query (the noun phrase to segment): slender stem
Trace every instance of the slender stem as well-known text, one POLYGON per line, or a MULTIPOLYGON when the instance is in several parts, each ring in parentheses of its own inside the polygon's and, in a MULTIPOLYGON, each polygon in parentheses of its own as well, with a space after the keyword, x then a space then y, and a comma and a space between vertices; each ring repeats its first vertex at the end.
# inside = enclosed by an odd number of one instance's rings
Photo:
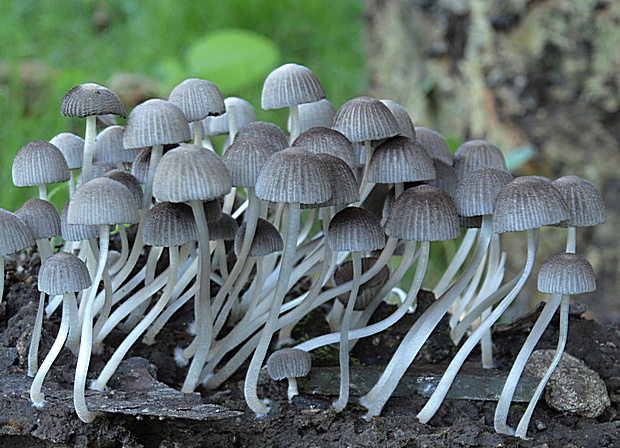
POLYGON ((478 233, 478 229, 474 228, 470 229, 467 229, 465 236, 461 242, 458 250, 442 277, 433 290, 437 298, 440 296, 447 290, 454 278, 457 272, 465 261, 467 256, 469 253, 478 233))
POLYGON ((110 267, 109 271, 110 275, 113 275, 119 271, 127 260, 129 253, 129 246, 127 232, 125 226, 122 224, 118 224, 118 231, 121 238, 121 253, 119 259, 110 267))
POLYGON ((86 119, 86 123, 84 143, 84 150, 81 179, 82 185, 92 179, 92 165, 95 146, 96 128, 96 116, 88 116, 86 119))
POLYGON ((566 252, 569 253, 575 253, 576 251, 576 227, 568 227, 567 230, 567 237, 566 252))
POLYGON ((238 129, 238 125, 235 107, 233 104, 227 106, 226 114, 229 130, 229 144, 232 144, 237 133, 238 129))
POLYGON ((290 118, 291 126, 289 140, 289 145, 292 145, 295 140, 300 134, 300 124, 299 109, 298 105, 294 105, 289 107, 290 114, 290 118))
POLYGON ((202 141, 203 139, 202 124, 200 120, 193 122, 194 142, 195 145, 203 147, 203 143, 202 141))
POLYGON ((40 296, 30 342, 28 356, 28 367, 27 376, 34 377, 38 369, 38 350, 41 337, 43 317, 44 317, 45 303, 45 298, 46 294, 44 292, 40 292, 40 296))

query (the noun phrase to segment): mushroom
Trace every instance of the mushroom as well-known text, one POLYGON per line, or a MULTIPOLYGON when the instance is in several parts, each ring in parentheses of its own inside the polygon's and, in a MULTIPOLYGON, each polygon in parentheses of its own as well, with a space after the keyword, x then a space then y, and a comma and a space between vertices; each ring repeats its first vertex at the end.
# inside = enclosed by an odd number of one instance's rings
MULTIPOLYGON (((34 240, 27 227, 23 221, 16 214, 0 208, 0 255, 3 257, 6 255, 22 250, 35 244, 34 240)), ((5 264, 4 257, 0 266, 0 301, 2 300, 4 290, 5 264)))
POLYGON ((273 380, 278 381, 286 378, 288 381, 288 390, 287 392, 289 404, 294 396, 298 395, 297 378, 306 376, 310 372, 312 360, 310 354, 302 350, 291 348, 284 348, 274 352, 268 357, 266 365, 268 373, 273 380))
POLYGON ((70 177, 70 171, 63 155, 57 147, 50 143, 42 140, 35 140, 21 147, 15 155, 12 166, 12 177, 14 185, 18 187, 38 186, 40 199, 47 200, 46 184, 69 181, 70 177))
MULTIPOLYGON (((334 107, 328 99, 323 99, 308 103, 298 104, 299 114, 299 135, 314 127, 330 127, 336 112, 334 107)), ((290 115, 287 121, 287 128, 290 134, 292 131, 292 121, 290 115)))
POLYGON ((50 143, 56 146, 62 153, 68 165, 70 172, 70 178, 68 182, 70 196, 74 193, 75 187, 74 171, 81 168, 83 163, 84 145, 84 139, 81 137, 72 133, 64 132, 57 135, 50 140, 50 143))

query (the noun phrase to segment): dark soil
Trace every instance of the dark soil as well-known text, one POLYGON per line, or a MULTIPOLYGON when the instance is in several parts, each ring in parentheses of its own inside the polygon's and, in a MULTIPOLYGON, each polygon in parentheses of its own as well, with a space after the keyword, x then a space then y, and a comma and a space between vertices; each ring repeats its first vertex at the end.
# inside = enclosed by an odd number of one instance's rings
MULTIPOLYGON (((391 397, 381 416, 368 423, 361 418, 366 411, 353 398, 345 411, 337 415, 328 408, 334 396, 313 394, 301 384, 301 394, 289 404, 286 398, 286 384, 261 377, 259 396, 271 398, 271 410, 266 418, 257 420, 244 403, 242 389, 243 373, 238 374, 219 390, 185 395, 177 393, 168 386, 179 389, 186 370, 176 366, 172 354, 174 346, 187 344, 190 338, 185 331, 192 309, 180 314, 164 331, 152 348, 138 343, 127 356, 131 358, 110 384, 111 392, 88 394, 91 409, 106 411, 91 424, 83 424, 73 411, 71 398, 74 357, 66 348, 50 372, 44 385, 47 402, 41 410, 30 405, 28 390, 31 380, 25 374, 25 362, 38 293, 36 286, 38 256, 27 254, 21 261, 7 260, 7 281, 4 300, 0 309, 0 447, 54 447, 77 446, 104 447, 393 447, 620 447, 620 420, 618 416, 620 397, 620 334, 617 327, 582 318, 585 308, 574 307, 566 351, 582 360, 605 381, 612 403, 598 419, 586 418, 554 411, 542 399, 533 416, 528 441, 494 433, 492 425, 495 402, 488 400, 446 400, 428 426, 418 423, 415 416, 426 400, 422 395, 405 391, 405 396, 391 397)), ((362 367, 353 369, 357 378, 376 376, 420 310, 380 336, 360 341, 351 354, 362 367)), ((493 334, 499 375, 506 374, 537 315, 536 311, 514 323, 498 327, 493 334)), ((417 358, 411 374, 441 372, 455 351, 447 335, 446 324, 442 324, 417 358)), ((93 379, 123 335, 119 332, 109 335, 104 353, 93 358, 90 371, 93 379)), ((45 322, 40 355, 45 356, 57 332, 59 319, 56 315, 45 322)), ((308 381, 325 373, 334 362, 327 349, 315 354, 313 371, 308 381)), ((556 317, 537 348, 556 348, 558 322, 556 317)), ((489 373, 475 366, 480 354, 473 352, 467 374, 481 382, 489 373)), ((295 335, 301 337, 324 324, 317 312, 295 335)), ((526 406, 519 403, 512 406, 509 423, 515 427, 526 406)), ((429 294, 421 294, 419 308, 423 309, 433 298, 429 294)), ((389 312, 387 306, 377 312, 389 312)))

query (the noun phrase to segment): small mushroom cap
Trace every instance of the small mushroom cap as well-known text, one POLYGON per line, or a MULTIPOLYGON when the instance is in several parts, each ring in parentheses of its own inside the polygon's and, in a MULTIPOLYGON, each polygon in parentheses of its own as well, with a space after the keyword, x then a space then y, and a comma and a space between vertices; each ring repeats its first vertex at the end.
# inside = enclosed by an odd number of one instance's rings
POLYGON ((146 245, 167 247, 174 246, 180 246, 189 242, 198 240, 198 233, 196 224, 192 210, 189 205, 182 203, 178 203, 162 202, 155 205, 145 214, 143 228, 143 240, 146 245))
POLYGON ((43 292, 51 296, 75 292, 88 288, 91 284, 91 278, 88 269, 83 261, 75 255, 67 252, 57 252, 43 262, 40 268, 38 276, 38 289, 43 292))
POLYGON ((276 125, 272 123, 261 121, 254 121, 242 127, 240 127, 235 137, 235 141, 247 138, 256 138, 265 139, 267 143, 275 147, 279 151, 288 147, 288 139, 282 130, 276 125))
POLYGON ((64 132, 57 135, 50 140, 50 143, 56 146, 62 153, 67 163, 70 170, 81 168, 83 163, 84 143, 84 138, 69 132, 64 132))
POLYGON ((99 227, 96 225, 68 224, 67 217, 68 209, 70 201, 67 201, 63 206, 60 213, 61 231, 62 238, 66 241, 82 241, 98 237, 99 235, 99 227))
POLYGON ((208 223, 209 234, 210 240, 215 241, 217 240, 230 241, 234 240, 239 228, 237 221, 233 217, 226 213, 222 213, 220 219, 208 223))
MULTIPOLYGON (((325 99, 321 99, 321 100, 309 103, 299 104, 299 112, 300 132, 302 133, 314 127, 320 126, 323 127, 330 127, 333 121, 335 114, 335 109, 329 100, 325 99)), ((291 117, 289 116, 287 123, 287 129, 291 132, 291 117)))
POLYGON ((551 294, 578 294, 596 291, 596 282, 594 272, 592 267, 588 260, 584 257, 573 253, 560 253, 550 257, 541 267, 538 277, 538 288, 540 292, 551 294))
POLYGON ((130 191, 121 183, 106 177, 100 177, 91 180, 77 188, 69 204, 67 215, 67 221, 71 224, 100 225, 133 224, 139 221, 138 209, 130 191))
POLYGON ((479 168, 488 167, 504 170, 507 170, 506 161, 499 147, 485 140, 474 140, 463 143, 459 146, 455 152, 453 158, 453 165, 459 180, 472 171, 479 168))
MULTIPOLYGON (((274 225, 262 218, 258 218, 256 230, 248 255, 250 257, 260 257, 268 255, 272 253, 283 251, 283 241, 282 237, 274 225)), ((247 222, 244 222, 239 228, 234 241, 234 249, 235 255, 239 256, 245 236, 247 222)))
POLYGON ((37 198, 32 198, 24 203, 15 213, 26 225, 32 236, 35 240, 47 238, 53 238, 61 235, 61 230, 60 217, 55 207, 48 201, 37 198))
POLYGON ((180 108, 183 112, 189 122, 195 122, 203 119, 208 116, 217 116, 224 113, 226 109, 222 95, 218 87, 210 81, 196 78, 191 78, 183 81, 172 89, 169 95, 168 101, 180 108))
POLYGON ((133 161, 132 166, 131 173, 138 179, 141 184, 146 184, 147 180, 149 166, 152 149, 151 147, 143 147, 138 153, 133 161))
POLYGON ((227 97, 224 101, 226 112, 218 116, 210 116, 201 121, 205 135, 219 135, 229 133, 229 117, 228 115, 231 111, 235 118, 237 129, 241 128, 246 125, 256 120, 256 115, 253 106, 247 101, 241 98, 235 97, 227 97))
POLYGON ((352 143, 340 132, 331 128, 318 126, 319 127, 313 127, 301 133, 293 142, 292 147, 300 147, 314 154, 325 153, 343 159, 352 170, 356 166, 355 155, 352 143))
POLYGON ((436 175, 432 161, 425 149, 418 141, 402 136, 396 136, 388 139, 376 148, 373 153, 367 170, 368 182, 375 183, 399 183, 421 181, 433 179, 436 175))
POLYGON ((335 205, 339 206, 346 205, 359 201, 359 188, 355 176, 345 161, 337 157, 324 153, 319 153, 315 155, 323 164, 328 174, 331 185, 332 196, 327 202, 318 205, 322 207, 335 205))
POLYGON ((312 362, 310 354, 304 350, 293 348, 286 348, 275 351, 271 354, 267 360, 267 370, 271 378, 276 381, 288 378, 296 378, 305 376, 310 372, 312 362))
POLYGON ((261 107, 266 110, 276 109, 298 105, 304 103, 311 103, 325 98, 325 94, 318 80, 312 71, 308 68, 301 65, 289 63, 282 66, 272 71, 267 77, 263 86, 261 100, 261 107))
POLYGON ((495 206, 495 201, 497 196, 504 186, 513 180, 513 176, 505 170, 489 167, 473 170, 459 180, 454 197, 458 212, 461 216, 468 217, 493 214, 495 206))
POLYGON ((27 247, 34 245, 35 243, 26 225, 16 214, 0 208, 0 255, 4 256, 21 250, 27 247))
POLYGON ((95 142, 95 148, 93 156, 93 162, 98 162, 102 161, 115 164, 122 163, 132 163, 139 152, 141 148, 125 149, 123 141, 125 127, 116 125, 106 128, 97 135, 95 142))
POLYGON ((361 96, 348 101, 341 106, 336 113, 332 127, 342 133, 353 143, 374 140, 379 140, 400 134, 400 128, 395 118, 387 106, 377 99, 365 96, 361 96))
POLYGON ((401 105, 393 100, 387 99, 381 99, 380 101, 387 106, 392 113, 398 124, 400 129, 400 135, 407 137, 411 139, 416 139, 416 131, 410 116, 406 109, 401 105))
POLYGON ((425 182, 428 184, 442 189, 447 192, 450 196, 454 197, 458 183, 456 173, 453 167, 438 159, 434 158, 432 160, 436 175, 436 177, 425 182))
POLYGON ((453 166, 453 156, 446 141, 440 133, 434 130, 420 126, 415 127, 417 140, 425 147, 431 158, 439 159, 440 160, 448 165, 453 166))
MULTIPOLYGON (((388 281, 390 275, 390 271, 387 265, 381 268, 378 273, 366 282, 360 285, 359 291, 355 303, 354 310, 364 310, 375 297, 380 290, 388 281)), ((352 260, 348 260, 336 268, 333 275, 334 282, 337 286, 353 280, 353 264, 352 260)), ((368 271, 376 262, 378 258, 372 257, 362 258, 362 273, 368 271)), ((350 293, 345 293, 337 296, 337 299, 346 306, 350 297, 350 293)))
POLYGON ((189 141, 191 137, 188 121, 181 109, 168 101, 160 99, 150 99, 136 106, 130 114, 126 122, 123 140, 126 149, 142 148, 157 145, 176 144, 189 141))
POLYGON ((122 171, 117 169, 113 169, 105 174, 105 176, 123 184, 130 192, 138 208, 142 208, 143 202, 143 192, 139 180, 132 174, 126 171, 122 171))
POLYGON ((16 154, 13 161, 12 170, 12 175, 14 186, 21 187, 64 182, 70 179, 70 171, 66 160, 61 151, 54 145, 46 141, 40 140, 35 140, 21 147, 16 154))
POLYGON ((111 90, 105 87, 95 83, 85 83, 75 86, 66 93, 61 102, 60 109, 61 115, 66 116, 84 118, 90 116, 111 114, 126 118, 126 111, 119 97, 111 90))
POLYGON ((561 194, 570 216, 564 225, 572 227, 588 227, 604 223, 606 220, 606 208, 603 197, 597 188, 591 182, 576 175, 568 175, 555 180, 551 183, 561 194))
POLYGON ((347 207, 334 215, 329 225, 327 244, 332 251, 372 251, 384 248, 386 238, 381 224, 376 216, 369 211, 358 207, 347 207))
POLYGON ((227 148, 222 157, 222 161, 227 168, 230 174, 233 186, 242 188, 255 187, 260 172, 267 161, 277 150, 277 148, 264 139, 248 137, 247 138, 237 139, 227 148))

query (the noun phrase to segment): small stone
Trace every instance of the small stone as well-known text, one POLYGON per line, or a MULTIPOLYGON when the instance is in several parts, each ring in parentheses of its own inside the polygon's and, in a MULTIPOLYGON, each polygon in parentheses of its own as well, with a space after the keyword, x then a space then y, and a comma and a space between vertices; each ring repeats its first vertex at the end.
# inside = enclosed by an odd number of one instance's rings
MULTIPOLYGON (((558 365, 546 385, 545 400, 549 406, 559 411, 575 414, 590 418, 595 418, 601 415, 607 406, 610 406, 611 402, 604 382, 596 372, 591 369, 582 361, 568 353, 564 353, 558 365)), ((543 377, 554 355, 554 350, 538 350, 533 352, 524 370, 530 375, 539 378, 543 377)))

